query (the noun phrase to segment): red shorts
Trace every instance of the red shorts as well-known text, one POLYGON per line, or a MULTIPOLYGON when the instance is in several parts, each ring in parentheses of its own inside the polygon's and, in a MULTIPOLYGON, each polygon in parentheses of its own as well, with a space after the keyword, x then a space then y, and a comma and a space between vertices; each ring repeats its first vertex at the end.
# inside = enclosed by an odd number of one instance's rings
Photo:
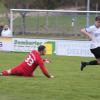
MULTIPOLYGON (((18 67, 14 67, 16 68, 12 68, 11 71, 10 75, 20 76, 31 77, 34 75, 27 73, 22 69, 18 67)), ((6 70, 2 71, 2 72, 4 76, 8 76, 10 74, 6 71, 8 70, 6 70)))

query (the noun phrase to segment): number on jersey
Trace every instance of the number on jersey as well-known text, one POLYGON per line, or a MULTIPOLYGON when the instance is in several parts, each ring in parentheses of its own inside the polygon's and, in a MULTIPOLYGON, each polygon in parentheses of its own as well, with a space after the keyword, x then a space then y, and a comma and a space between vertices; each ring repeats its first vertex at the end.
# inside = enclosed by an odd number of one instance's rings
POLYGON ((34 59, 29 55, 25 61, 29 66, 32 66, 33 62, 34 64, 34 59))

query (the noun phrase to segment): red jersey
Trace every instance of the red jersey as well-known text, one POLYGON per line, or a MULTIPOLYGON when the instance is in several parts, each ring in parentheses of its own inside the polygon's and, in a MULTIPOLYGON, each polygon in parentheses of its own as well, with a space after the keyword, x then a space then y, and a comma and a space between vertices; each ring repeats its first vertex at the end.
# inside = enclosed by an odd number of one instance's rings
POLYGON ((20 75, 27 76, 32 76, 32 75, 34 71, 34 70, 37 68, 38 64, 44 75, 47 75, 45 76, 50 77, 46 68, 44 65, 44 62, 42 58, 41 57, 40 53, 38 51, 34 50, 33 51, 29 53, 26 59, 19 65, 12 69, 12 74, 14 74, 14 72, 16 76, 16 71, 17 71, 19 75, 22 74, 20 75))

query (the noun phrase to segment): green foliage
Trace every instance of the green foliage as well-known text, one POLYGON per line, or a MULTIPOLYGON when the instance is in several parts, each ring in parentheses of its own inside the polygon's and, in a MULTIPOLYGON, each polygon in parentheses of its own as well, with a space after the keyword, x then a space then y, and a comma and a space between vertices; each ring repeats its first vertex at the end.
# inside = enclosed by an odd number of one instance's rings
POLYGON ((44 9, 54 9, 60 6, 68 5, 66 6, 70 5, 74 5, 74 7, 76 3, 79 4, 83 4, 84 2, 84 0, 82 0, 80 3, 80 0, 70 0, 72 1, 68 0, 1 0, 7 9, 14 8, 25 8, 23 9, 29 8, 44 9))
MULTIPOLYGON (((14 8, 20 8, 27 9, 32 8, 36 9, 34 8, 39 9, 53 9, 57 8, 61 6, 69 6, 67 7, 72 6, 76 6, 74 5, 80 6, 81 5, 86 6, 87 0, 1 0, 7 9, 14 8)), ((90 0, 91 2, 90 1, 91 5, 90 3, 92 9, 96 9, 96 4, 100 5, 100 0, 90 0)), ((100 6, 98 6, 98 9, 100 9, 100 6)))
POLYGON ((100 3, 100 0, 89 0, 93 3, 90 4, 91 8, 96 10, 100 10, 100 5, 99 7, 100 3))

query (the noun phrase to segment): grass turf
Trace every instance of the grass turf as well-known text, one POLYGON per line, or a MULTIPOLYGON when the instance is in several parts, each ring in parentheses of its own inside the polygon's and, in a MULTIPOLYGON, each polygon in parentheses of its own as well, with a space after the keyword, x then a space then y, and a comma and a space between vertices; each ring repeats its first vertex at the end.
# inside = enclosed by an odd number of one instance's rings
MULTIPOLYGON (((100 98, 100 68, 98 67, 89 67, 83 70, 85 71, 81 72, 80 69, 80 64, 81 60, 91 60, 94 58, 75 57, 56 56, 47 55, 46 57, 50 59, 53 62, 51 63, 46 65, 50 73, 51 73, 56 77, 53 79, 49 79, 42 75, 42 74, 39 68, 36 70, 34 78, 29 78, 12 76, 6 77, 1 76, 0 79, 0 100, 99 100, 100 98)), ((27 53, 7 53, 1 52, 0 55, 0 71, 10 68, 20 63, 25 58, 26 54, 27 53)))

